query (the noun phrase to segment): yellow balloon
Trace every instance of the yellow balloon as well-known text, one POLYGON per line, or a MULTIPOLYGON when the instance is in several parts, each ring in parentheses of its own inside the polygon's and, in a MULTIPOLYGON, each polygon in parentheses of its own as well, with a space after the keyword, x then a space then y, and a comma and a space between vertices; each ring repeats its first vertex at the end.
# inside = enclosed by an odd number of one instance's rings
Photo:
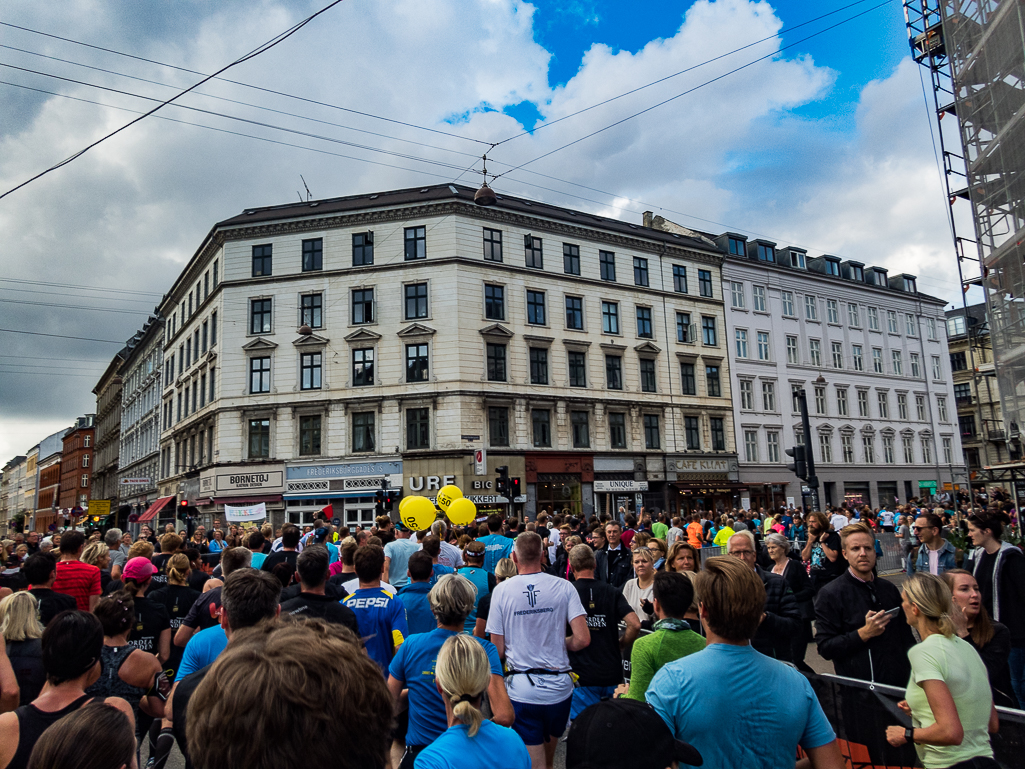
POLYGON ((467 525, 472 522, 476 518, 477 512, 475 504, 468 498, 462 497, 453 501, 449 506, 447 512, 447 516, 452 523, 460 526, 467 525))
POLYGON ((422 497, 409 497, 407 504, 400 511, 400 517, 404 525, 411 530, 418 531, 429 529, 436 519, 436 509, 429 499, 422 497))
POLYGON ((452 484, 448 484, 440 489, 437 496, 437 506, 443 511, 447 511, 452 503, 456 500, 463 498, 463 492, 456 486, 452 484))
POLYGON ((415 497, 404 497, 400 500, 399 507, 400 513, 403 508, 405 504, 415 497))

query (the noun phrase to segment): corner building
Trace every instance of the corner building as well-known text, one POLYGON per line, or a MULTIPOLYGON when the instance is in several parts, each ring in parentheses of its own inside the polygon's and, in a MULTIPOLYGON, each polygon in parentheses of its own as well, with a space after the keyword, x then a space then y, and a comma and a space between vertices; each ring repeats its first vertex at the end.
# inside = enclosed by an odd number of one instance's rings
POLYGON ((688 231, 671 233, 504 195, 488 209, 473 204, 473 187, 441 185, 243 211, 213 228, 159 309, 165 321, 160 495, 183 493, 208 517, 221 514, 224 504, 267 503, 272 522, 308 523, 326 503, 347 523, 373 521, 374 491, 384 485, 427 496, 446 482, 455 482, 486 511, 532 515, 545 508, 578 512, 643 504, 671 510, 731 505, 738 480, 721 280, 722 253, 713 242, 688 231), (495 468, 504 464, 521 482, 521 497, 509 500, 494 495, 495 468))

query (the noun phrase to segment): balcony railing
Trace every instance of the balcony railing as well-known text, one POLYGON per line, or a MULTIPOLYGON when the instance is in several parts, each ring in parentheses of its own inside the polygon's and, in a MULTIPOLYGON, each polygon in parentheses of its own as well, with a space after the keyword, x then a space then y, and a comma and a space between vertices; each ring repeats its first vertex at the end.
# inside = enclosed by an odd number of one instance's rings
POLYGON ((955 397, 955 402, 958 407, 974 405, 975 399, 973 395, 963 395, 955 397))
POLYGON ((993 428, 987 430, 987 440, 997 442, 1002 442, 1006 441, 1006 432, 1002 429, 993 428))

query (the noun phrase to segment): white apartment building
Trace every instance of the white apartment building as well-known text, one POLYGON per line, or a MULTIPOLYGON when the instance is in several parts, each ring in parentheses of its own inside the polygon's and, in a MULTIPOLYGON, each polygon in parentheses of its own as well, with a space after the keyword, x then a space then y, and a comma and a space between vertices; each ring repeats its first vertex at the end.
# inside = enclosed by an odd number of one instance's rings
POLYGON ((490 208, 473 204, 474 188, 456 185, 437 186, 254 209, 215 225, 159 308, 165 322, 160 497, 181 493, 207 516, 220 515, 224 504, 267 503, 272 519, 307 523, 327 503, 347 523, 372 521, 375 490, 383 486, 426 494, 453 481, 478 503, 478 510, 532 514, 546 507, 589 513, 596 507, 646 504, 674 510, 728 504, 739 488, 718 247, 686 229, 671 233, 504 195, 490 208), (521 479, 521 496, 511 501, 493 495, 496 466, 521 479))
MULTIPOLYGON (((164 322, 157 316, 151 316, 141 330, 134 335, 122 353, 124 360, 118 371, 122 381, 121 388, 120 446, 118 460, 118 491, 119 507, 130 506, 130 513, 140 514, 140 522, 148 522, 152 525, 161 509, 154 507, 159 477, 160 415, 161 411, 164 322)), ((166 510, 165 517, 173 517, 173 510, 166 510)))
POLYGON ((723 271, 734 415, 741 481, 749 484, 751 506, 801 502, 801 483, 787 468, 785 449, 801 443, 812 448, 824 504, 867 503, 874 507, 949 490, 953 475, 964 471, 947 343, 944 301, 919 292, 914 275, 888 276, 886 270, 828 255, 809 257, 805 251, 728 232, 716 240, 727 253, 723 271), (804 437, 794 391, 805 389, 813 436, 804 437))

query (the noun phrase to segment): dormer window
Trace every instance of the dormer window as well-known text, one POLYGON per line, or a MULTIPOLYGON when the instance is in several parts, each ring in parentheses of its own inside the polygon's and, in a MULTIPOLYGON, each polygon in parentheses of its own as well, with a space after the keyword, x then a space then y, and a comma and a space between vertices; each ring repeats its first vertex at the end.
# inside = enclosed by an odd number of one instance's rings
POLYGON ((916 278, 904 276, 903 279, 903 290, 908 293, 917 293, 916 284, 916 278))
POLYGON ((729 237, 728 242, 729 253, 733 255, 744 256, 746 255, 746 242, 739 238, 729 237))
POLYGON ((764 244, 758 244, 757 249, 757 257, 759 261, 768 262, 775 262, 775 252, 774 247, 764 244))
POLYGON ((860 282, 864 282, 864 272, 863 267, 855 265, 851 265, 851 277, 852 279, 860 282))
POLYGON ((790 266, 799 269, 806 269, 806 254, 802 252, 791 250, 790 253, 790 266))
POLYGON ((840 265, 839 260, 829 259, 825 260, 826 269, 826 273, 830 275, 836 276, 840 276, 840 265))
POLYGON ((873 278, 874 276, 873 284, 879 286, 883 286, 884 288, 888 284, 886 271, 878 269, 873 269, 873 278))

